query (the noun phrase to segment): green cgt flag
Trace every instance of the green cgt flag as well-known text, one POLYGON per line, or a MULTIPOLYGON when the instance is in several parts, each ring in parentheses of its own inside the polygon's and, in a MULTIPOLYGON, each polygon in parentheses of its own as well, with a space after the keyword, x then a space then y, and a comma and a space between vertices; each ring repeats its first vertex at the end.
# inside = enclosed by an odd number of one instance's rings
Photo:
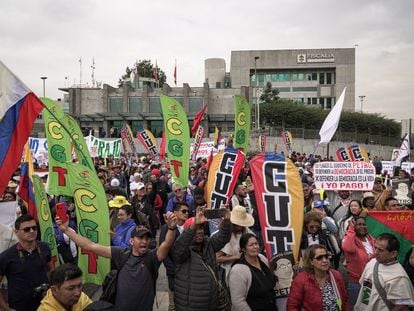
POLYGON ((168 153, 168 157, 171 167, 172 167, 171 172, 175 183, 181 185, 182 187, 186 187, 188 183, 189 168, 190 150, 190 134, 188 120, 187 116, 182 106, 173 98, 165 96, 160 96, 161 100, 161 105, 163 114, 164 126, 166 133, 166 147, 168 153))
POLYGON ((251 121, 249 104, 245 98, 239 95, 235 95, 235 130, 233 146, 235 148, 241 148, 245 154, 248 152, 249 137, 250 131, 250 123, 251 121))

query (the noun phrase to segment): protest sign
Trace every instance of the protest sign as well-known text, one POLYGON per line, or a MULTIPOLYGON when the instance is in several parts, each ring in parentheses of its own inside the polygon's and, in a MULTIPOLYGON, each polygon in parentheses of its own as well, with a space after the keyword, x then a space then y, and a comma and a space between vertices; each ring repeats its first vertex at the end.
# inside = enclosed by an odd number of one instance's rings
POLYGON ((315 163, 314 168, 315 185, 317 189, 334 190, 348 190, 371 191, 373 187, 375 179, 375 167, 369 162, 358 161, 356 162, 323 162, 315 163))
POLYGON ((412 201, 411 197, 412 191, 410 187, 410 180, 408 179, 393 179, 391 185, 392 183, 392 196, 396 199, 397 199, 399 204, 410 207, 412 203, 412 201))
POLYGON ((93 136, 89 136, 85 138, 88 143, 88 148, 90 152, 92 157, 96 157, 98 156, 104 158, 108 158, 106 157, 112 156, 115 158, 119 158, 121 155, 121 139, 107 140, 109 139, 100 139, 93 136))

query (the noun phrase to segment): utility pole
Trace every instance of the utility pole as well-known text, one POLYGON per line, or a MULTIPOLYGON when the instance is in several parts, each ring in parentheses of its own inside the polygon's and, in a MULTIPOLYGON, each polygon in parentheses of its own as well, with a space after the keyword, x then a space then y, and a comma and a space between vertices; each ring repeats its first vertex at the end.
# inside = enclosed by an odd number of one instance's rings
POLYGON ((44 76, 40 78, 43 80, 43 97, 45 97, 45 81, 47 78, 48 77, 44 76))
POLYGON ((361 105, 361 113, 363 113, 363 102, 366 96, 364 95, 360 95, 359 97, 361 105))

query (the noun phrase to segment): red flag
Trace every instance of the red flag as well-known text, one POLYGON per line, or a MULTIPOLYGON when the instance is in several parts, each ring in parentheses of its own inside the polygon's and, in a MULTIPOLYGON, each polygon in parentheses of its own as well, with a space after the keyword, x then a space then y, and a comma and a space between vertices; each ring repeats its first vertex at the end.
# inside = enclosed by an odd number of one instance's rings
POLYGON ((155 66, 153 69, 153 77, 156 81, 157 83, 158 81, 158 77, 157 62, 155 66))
POLYGON ((174 83, 176 87, 177 85, 177 65, 175 62, 174 72, 173 77, 174 75, 174 83))
POLYGON ((207 160, 206 170, 209 171, 211 164, 213 160, 214 152, 213 154, 213 150, 212 148, 209 156, 207 160))
POLYGON ((207 105, 204 105, 202 109, 198 112, 194 119, 192 129, 191 127, 191 132, 193 136, 196 134, 198 127, 200 124, 203 118, 203 116, 207 107, 207 105))
POLYGON ((166 140, 165 129, 162 135, 162 138, 160 146, 159 155, 159 160, 161 163, 164 159, 165 155, 165 150, 166 140))

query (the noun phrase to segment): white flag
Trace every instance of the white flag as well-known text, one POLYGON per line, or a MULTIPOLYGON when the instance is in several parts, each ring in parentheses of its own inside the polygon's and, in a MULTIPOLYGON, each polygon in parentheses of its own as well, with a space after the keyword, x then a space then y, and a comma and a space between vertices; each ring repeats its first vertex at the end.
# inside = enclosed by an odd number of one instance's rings
POLYGON ((319 144, 326 143, 326 144, 330 142, 336 131, 338 127, 341 114, 346 90, 346 86, 342 93, 334 106, 326 118, 319 132, 319 134, 321 138, 319 144))
POLYGON ((400 147, 399 152, 398 158, 396 160, 395 164, 400 165, 402 160, 410 154, 410 147, 409 134, 407 134, 404 139, 400 147))

